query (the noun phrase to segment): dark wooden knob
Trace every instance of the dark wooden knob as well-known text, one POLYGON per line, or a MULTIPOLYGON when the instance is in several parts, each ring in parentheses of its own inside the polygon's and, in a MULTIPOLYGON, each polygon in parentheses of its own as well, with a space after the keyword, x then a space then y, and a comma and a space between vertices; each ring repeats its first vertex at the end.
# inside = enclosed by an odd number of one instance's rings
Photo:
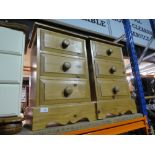
POLYGON ((67 97, 72 94, 73 90, 71 87, 66 87, 64 90, 64 96, 67 97))
POLYGON ((76 119, 77 115, 75 113, 73 117, 75 117, 76 119))
POLYGON ((62 47, 65 48, 66 48, 70 45, 70 41, 67 39, 65 39, 62 43, 62 47))
POLYGON ((107 55, 110 56, 113 52, 113 50, 112 49, 108 49, 107 51, 107 55))
POLYGON ((66 71, 70 69, 71 67, 71 63, 69 62, 65 62, 62 67, 63 71, 66 71))
POLYGON ((102 112, 99 110, 97 110, 98 115, 100 113, 102 112))
POLYGON ((113 93, 116 94, 120 91, 118 86, 115 86, 113 89, 113 93))
POLYGON ((110 70, 110 73, 114 74, 112 73, 116 72, 116 67, 114 66, 112 66, 110 70))

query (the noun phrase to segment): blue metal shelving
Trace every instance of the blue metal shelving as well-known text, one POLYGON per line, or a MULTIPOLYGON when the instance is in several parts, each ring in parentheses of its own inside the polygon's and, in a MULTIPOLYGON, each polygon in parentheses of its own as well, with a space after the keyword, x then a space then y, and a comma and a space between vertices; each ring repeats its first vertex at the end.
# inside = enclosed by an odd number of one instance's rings
POLYGON ((154 39, 155 37, 155 20, 154 19, 150 19, 150 22, 153 33, 154 39))
MULTIPOLYGON (((140 112, 144 114, 143 115, 148 117, 148 113, 146 107, 146 103, 145 99, 144 94, 142 83, 139 69, 138 65, 138 61, 137 57, 134 43, 132 33, 129 19, 124 19, 123 22, 125 32, 126 36, 126 41, 129 54, 130 58, 131 66, 133 75, 135 80, 135 84, 137 96, 138 103, 140 107, 140 112)), ((149 119, 148 122, 149 124, 149 119)))

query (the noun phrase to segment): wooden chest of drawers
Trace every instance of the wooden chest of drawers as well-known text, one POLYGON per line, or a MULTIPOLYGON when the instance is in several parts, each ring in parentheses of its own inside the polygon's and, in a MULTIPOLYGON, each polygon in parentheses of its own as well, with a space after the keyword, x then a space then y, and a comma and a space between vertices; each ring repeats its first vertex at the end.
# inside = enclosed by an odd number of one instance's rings
POLYGON ((97 113, 98 119, 101 119, 111 115, 117 115, 127 113, 135 113, 136 111, 136 107, 135 103, 131 100, 129 91, 129 87, 126 78, 125 74, 125 70, 123 60, 122 51, 121 47, 114 45, 106 43, 91 40, 90 42, 92 58, 92 62, 94 71, 94 75, 96 92, 97 108, 97 113))
MULTIPOLYGON (((39 118, 46 116, 43 126, 47 125, 47 124, 52 122, 62 124, 66 124, 69 122, 76 122, 82 119, 87 119, 91 121, 96 119, 95 104, 91 100, 91 96, 90 92, 88 68, 87 58, 86 43, 85 39, 80 38, 77 34, 75 38, 72 34, 65 34, 58 32, 48 30, 41 28, 37 28, 35 42, 34 47, 32 51, 31 61, 32 69, 32 75, 31 98, 31 106, 35 106, 34 110, 34 114, 39 113, 40 117, 35 117, 32 121, 39 121, 39 118), (46 112, 40 109, 47 108, 46 112), (66 113, 68 113, 66 117, 66 113)), ((34 125, 33 130, 40 128, 34 125)))
POLYGON ((33 44, 31 59, 32 72, 31 79, 31 90, 30 95, 31 107, 33 107, 33 130, 44 128, 49 123, 61 124, 74 123, 84 119, 91 121, 104 118, 108 116, 129 113, 136 113, 136 105, 130 98, 129 88, 126 80, 122 54, 122 48, 119 46, 91 39, 87 36, 81 36, 81 35, 53 27, 47 26, 41 24, 34 32, 35 36, 33 44))

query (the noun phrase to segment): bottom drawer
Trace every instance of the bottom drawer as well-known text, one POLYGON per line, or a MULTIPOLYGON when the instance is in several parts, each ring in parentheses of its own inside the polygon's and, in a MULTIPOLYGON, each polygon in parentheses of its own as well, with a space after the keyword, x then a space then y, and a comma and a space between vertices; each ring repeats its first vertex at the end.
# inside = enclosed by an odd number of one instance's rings
POLYGON ((45 128, 46 126, 50 124, 51 125, 57 124, 61 125, 65 125, 69 123, 75 123, 79 121, 84 119, 85 120, 93 121, 96 120, 95 104, 91 102, 87 102, 83 103, 79 103, 81 104, 75 103, 63 104, 56 106, 55 105, 53 106, 35 107, 33 110, 33 119, 32 128, 33 130, 37 130, 45 128))
POLYGON ((130 96, 128 84, 126 80, 122 79, 108 79, 98 78, 97 80, 98 96, 101 99, 110 99, 123 97, 130 96))
POLYGON ((81 102, 85 102, 90 101, 89 83, 89 81, 85 79, 64 78, 58 79, 60 78, 54 78, 52 79, 41 79, 40 82, 40 105, 49 105, 63 103, 81 102))
POLYGON ((129 98, 125 99, 123 99, 111 100, 99 101, 97 104, 97 113, 98 119, 102 119, 110 116, 116 115, 129 114, 133 113, 137 113, 137 110, 135 102, 129 98))
POLYGON ((20 113, 20 96, 19 98, 20 94, 20 85, 16 84, 0 84, 0 116, 10 116, 19 115, 20 113))

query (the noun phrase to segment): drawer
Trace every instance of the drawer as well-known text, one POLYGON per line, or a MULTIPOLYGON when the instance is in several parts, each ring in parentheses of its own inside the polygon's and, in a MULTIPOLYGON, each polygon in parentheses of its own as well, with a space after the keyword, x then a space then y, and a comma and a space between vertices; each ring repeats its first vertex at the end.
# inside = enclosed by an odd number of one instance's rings
POLYGON ((25 40, 24 33, 20 31, 13 30, 8 28, 0 27, 0 52, 6 53, 10 52, 8 53, 15 53, 20 54, 24 52, 24 48, 25 44, 24 45, 25 40))
POLYGON ((112 98, 117 98, 117 96, 130 96, 129 91, 129 89, 128 84, 126 80, 118 79, 97 79, 97 83, 99 98, 109 97, 112 98))
POLYGON ((58 49, 61 51, 59 52, 64 52, 68 54, 85 55, 86 48, 85 45, 85 40, 78 38, 67 35, 65 35, 63 34, 50 31, 41 29, 41 50, 52 51, 54 50, 52 49, 58 49))
POLYGON ((97 59, 95 60, 94 61, 95 65, 96 75, 97 77, 108 76, 123 76, 125 75, 125 71, 124 66, 122 61, 113 61, 109 60, 111 61, 101 59, 97 59))
POLYGON ((137 110, 135 102, 129 98, 125 98, 125 99, 108 100, 105 100, 97 103, 97 113, 98 119, 102 119, 107 117, 110 116, 115 115, 126 114, 137 113, 137 110))
POLYGON ((91 41, 92 50, 93 50, 94 57, 99 57, 114 58, 120 59, 124 58, 122 56, 122 51, 121 47, 119 47, 112 45, 104 43, 96 42, 95 41, 91 41))
POLYGON ((0 84, 0 116, 10 116, 19 115, 20 111, 20 85, 16 84, 0 84))
POLYGON ((79 102, 86 101, 90 100, 89 81, 82 79, 84 80, 68 79, 56 79, 52 78, 54 79, 48 80, 42 79, 40 82, 40 104, 42 105, 50 104, 67 103, 75 102, 75 101, 79 102))
POLYGON ((0 74, 1 72, 0 77, 0 83, 20 83, 21 79, 22 69, 21 70, 22 64, 22 57, 17 55, 1 54, 0 55, 0 74))
POLYGON ((84 59, 74 58, 70 56, 58 55, 45 54, 41 54, 41 75, 53 75, 57 76, 74 75, 79 77, 80 76, 84 76, 86 73, 87 67, 86 60, 84 59))

